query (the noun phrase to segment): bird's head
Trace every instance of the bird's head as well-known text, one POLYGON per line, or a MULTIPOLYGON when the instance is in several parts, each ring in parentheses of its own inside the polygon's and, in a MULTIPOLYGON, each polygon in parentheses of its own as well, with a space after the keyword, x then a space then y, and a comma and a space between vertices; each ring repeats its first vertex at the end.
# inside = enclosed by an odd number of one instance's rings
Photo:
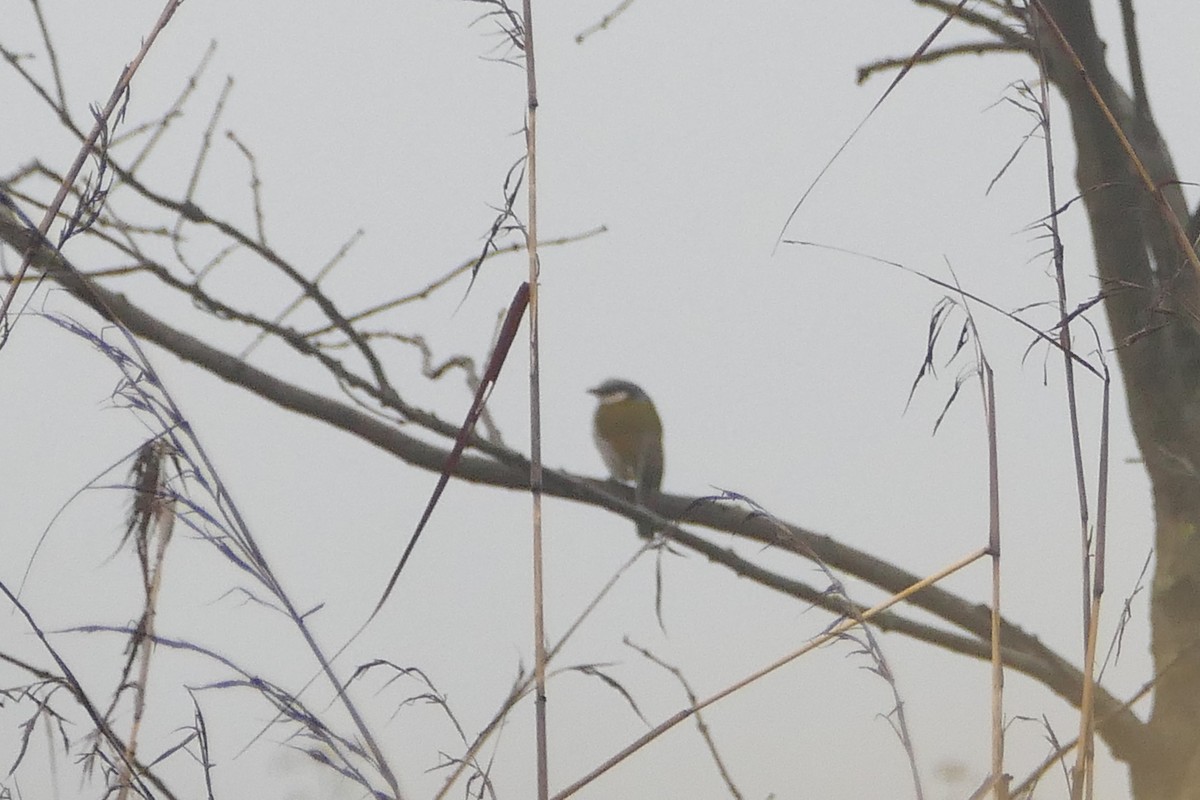
POLYGON ((637 385, 628 381, 617 379, 609 379, 586 391, 596 397, 601 405, 607 405, 620 403, 632 400, 639 401, 649 401, 648 395, 637 385))

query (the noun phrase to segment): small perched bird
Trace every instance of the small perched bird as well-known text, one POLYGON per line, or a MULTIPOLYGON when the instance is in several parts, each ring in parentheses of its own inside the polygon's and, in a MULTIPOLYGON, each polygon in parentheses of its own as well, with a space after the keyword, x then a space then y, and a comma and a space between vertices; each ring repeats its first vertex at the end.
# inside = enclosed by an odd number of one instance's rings
MULTIPOLYGON (((660 490, 664 468, 663 436, 660 418, 650 398, 640 387, 628 381, 610 379, 587 391, 599 399, 594 419, 594 438, 601 455, 613 478, 623 482, 634 482, 636 502, 641 505, 660 490)), ((655 532, 651 525, 638 524, 638 535, 649 539, 655 532)))

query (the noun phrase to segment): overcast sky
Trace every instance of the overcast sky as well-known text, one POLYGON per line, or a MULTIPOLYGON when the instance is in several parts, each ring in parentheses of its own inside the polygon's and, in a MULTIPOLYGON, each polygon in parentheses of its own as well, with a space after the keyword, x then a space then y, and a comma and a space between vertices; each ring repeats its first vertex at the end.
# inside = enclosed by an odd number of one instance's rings
MULTIPOLYGON (((750 495, 774 514, 926 574, 987 543, 986 449, 977 383, 968 382, 935 438, 930 432, 967 361, 946 366, 904 406, 924 353, 929 314, 944 293, 924 280, 858 256, 774 243, 801 194, 882 93, 890 76, 854 85, 857 66, 914 50, 940 16, 901 2, 662 3, 638 0, 606 30, 576 43, 611 3, 535 4, 539 76, 540 230, 546 240, 605 227, 604 234, 542 252, 542 389, 545 463, 590 476, 604 471, 591 440, 589 387, 612 375, 638 381, 656 401, 666 429, 665 491, 702 496, 722 487, 750 495)), ((135 79, 123 130, 161 116, 214 41, 217 49, 186 108, 139 174, 160 193, 182 199, 206 124, 228 77, 232 83, 194 199, 213 215, 253 229, 247 165, 226 130, 253 151, 263 186, 267 241, 312 276, 360 229, 365 233, 322 286, 347 313, 421 287, 478 251, 501 199, 503 176, 522 151, 523 79, 478 3, 317 3, 185 2, 135 79)), ((1012 86, 1037 77, 1027 58, 966 57, 913 72, 866 125, 791 222, 787 236, 888 259, 949 279, 1009 310, 1054 299, 1054 282, 1037 222, 1047 211, 1043 146, 1032 141, 988 194, 989 184, 1033 127, 1012 86)), ((436 480, 363 443, 288 413, 152 348, 151 357, 204 443, 285 585, 303 607, 325 604, 313 620, 331 649, 374 603, 436 480)), ((126 622, 138 612, 134 556, 111 556, 123 531, 124 495, 100 488, 72 497, 149 434, 138 418, 109 399, 119 375, 88 343, 35 316, 23 318, 0 357, 5 449, 0 465, 2 580, 15 587, 48 528, 23 597, 45 627, 126 622)), ((527 495, 452 483, 387 610, 341 665, 379 657, 425 670, 471 737, 490 719, 520 667, 532 665, 527 495)), ((1006 616, 1076 662, 1081 650, 1077 511, 1060 360, 1005 318, 976 309, 998 391, 1006 616)), ((625 635, 681 668, 703 697, 794 649, 827 626, 829 617, 690 556, 665 558, 664 633, 654 616, 654 563, 640 562, 562 656, 558 666, 604 663, 654 724, 686 704, 674 679, 622 644, 625 635)), ((711 730, 744 796, 897 798, 909 787, 904 754, 881 715, 892 707, 887 688, 844 643, 820 650, 710 710, 711 730)), ((988 771, 987 666, 884 635, 931 797, 965 797, 988 771)), ((244 579, 191 536, 169 552, 160 632, 201 642, 297 688, 314 669, 300 642, 277 617, 231 593, 244 579)), ((71 112, 86 125, 158 15, 156 3, 47 4, 71 112)), ((218 785, 229 796, 357 796, 278 743, 281 731, 234 758, 270 713, 247 694, 201 692, 212 720, 218 785)), ((548 627, 555 639, 639 544, 629 521, 588 508, 546 501, 548 627)), ((567 785, 646 730, 620 695, 596 679, 566 672, 550 683, 551 789, 567 785)), ((485 356, 497 315, 526 273, 523 255, 489 260, 469 294, 463 281, 370 325, 425 337, 437 356, 485 356)), ((1106 643, 1150 549, 1152 526, 1147 485, 1115 386, 1106 643)), ((728 797, 693 727, 682 725, 580 793, 579 797, 728 797)), ((1175 33, 1200 24, 1200 9, 1178 0, 1140 18, 1150 98, 1167 140, 1188 145, 1197 119, 1175 33)), ((0 70, 0 175, 38 160, 61 173, 78 146, 9 67, 0 70)), ((418 705, 378 719, 410 797, 428 797, 443 781, 438 753, 462 754, 452 728, 438 711, 418 705)), ((162 654, 149 730, 164 746, 192 714, 183 689, 222 677, 207 664, 162 654)), ((248 254, 234 253, 206 285, 239 305, 273 317, 295 294, 248 254)), ((407 400, 454 420, 469 402, 460 379, 425 382, 411 347, 382 346, 397 388, 407 400)), ((513 715, 495 753, 494 778, 500 797, 531 797, 533 783, 531 706, 513 715)), ((148 281, 129 281, 120 290, 235 353, 252 341, 253 331, 204 319, 148 281)), ((490 405, 508 445, 528 449, 526 350, 520 342, 490 405)), ((1141 594, 1106 688, 1124 698, 1149 677, 1147 609, 1141 594)), ((50 72, 29 4, 0 0, 0 41, 44 81, 50 72)), ((1071 709, 1014 673, 1006 683, 1008 718, 1048 718, 1062 740, 1075 735, 1071 709)), ((1063 218, 1072 305, 1096 292, 1083 210, 1076 204, 1063 218)), ((72 635, 55 638, 76 664, 107 664, 90 677, 102 697, 114 676, 122 642, 72 635)), ((338 387, 279 346, 263 345, 249 360, 340 399, 338 387)), ((1008 772, 1023 777, 1048 751, 1040 724, 1018 720, 1010 727, 1008 772)), ((1095 380, 1079 381, 1086 459, 1094 481, 1101 394, 1095 380)), ((1060 199, 1075 195, 1067 116, 1054 105, 1060 199)), ((813 565, 744 544, 739 552, 819 587, 825 582, 813 565)), ((60 291, 42 285, 27 306, 96 321, 60 291)), ((359 699, 388 709, 422 687, 374 682, 359 699)), ((946 584, 976 602, 990 596, 983 562, 946 584)), ((1124 772, 1103 754, 1097 798, 1127 797, 1124 772)), ((1117 74, 1124 74, 1114 2, 1097 9, 1117 74)), ((76 240, 66 252, 90 270, 114 265, 109 252, 76 240)), ((196 229, 184 249, 202 263, 216 240, 196 229)), ((143 204, 118 195, 128 218, 164 225, 143 204)), ((1200 172, 1196 150, 1174 153, 1184 181, 1200 172)), ((6 617, 5 642, 30 639, 16 617, 6 617)), ((188 795, 200 783, 183 765, 171 773, 188 795)), ((1053 308, 1031 309, 1028 319, 1049 327, 1053 308)), ((15 742, 17 719, 6 719, 0 743, 15 742)), ((956 23, 946 41, 979 38, 956 23)), ((1102 314, 1091 314, 1105 348, 1110 346, 1102 314)), ((119 484, 125 466, 94 482, 119 484)), ((318 320, 303 308, 292 324, 318 320)))

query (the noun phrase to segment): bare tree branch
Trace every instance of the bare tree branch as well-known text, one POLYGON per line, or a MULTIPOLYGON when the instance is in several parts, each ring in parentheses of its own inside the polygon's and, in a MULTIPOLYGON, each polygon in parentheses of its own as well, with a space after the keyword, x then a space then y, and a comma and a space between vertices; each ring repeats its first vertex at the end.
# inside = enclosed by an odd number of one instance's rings
MULTIPOLYGON (((545 493, 603 508, 631 519, 663 527, 668 538, 755 582, 841 614, 845 605, 827 597, 825 592, 765 569, 725 548, 678 526, 683 522, 737 535, 806 557, 810 552, 832 568, 895 594, 921 578, 864 552, 789 523, 784 536, 772 522, 711 499, 661 494, 642 507, 634 504, 632 490, 622 491, 608 482, 548 469, 544 474, 545 493)), ((103 316, 115 315, 130 331, 217 376, 285 408, 343 430, 419 468, 438 473, 445 463, 450 447, 438 447, 406 433, 394 423, 287 382, 166 324, 124 298, 82 277, 52 247, 34 247, 36 234, 0 213, 0 240, 19 250, 34 246, 33 264, 103 316)), ((986 605, 972 603, 936 586, 916 594, 909 602, 969 634, 966 638, 897 617, 883 617, 877 625, 983 660, 989 659, 990 613, 986 605)), ((1022 629, 1006 621, 1002 629, 1006 663, 1040 681, 1068 703, 1079 703, 1083 680, 1079 670, 1022 629)), ((485 456, 463 456, 455 476, 468 481, 509 489, 528 489, 528 469, 526 457, 476 436, 470 444, 485 456)), ((1122 701, 1098 690, 1096 704, 1098 716, 1112 715, 1100 732, 1117 756, 1136 748, 1143 725, 1131 711, 1115 713, 1122 701)), ((409 409, 410 419, 450 438, 458 427, 416 409, 409 409)))

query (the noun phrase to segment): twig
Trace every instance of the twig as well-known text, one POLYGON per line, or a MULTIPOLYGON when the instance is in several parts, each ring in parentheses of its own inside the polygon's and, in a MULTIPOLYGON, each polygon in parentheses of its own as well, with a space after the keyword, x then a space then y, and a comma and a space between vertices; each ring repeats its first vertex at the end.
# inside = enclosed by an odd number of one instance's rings
MULTIPOLYGON (((105 107, 97 113, 93 127, 84 142, 37 229, 40 238, 44 240, 54 219, 66 198, 93 148, 105 132, 113 115, 127 94, 133 77, 161 31, 165 28, 183 0, 168 0, 158 19, 146 36, 139 51, 132 61, 124 68, 105 107)), ((11 323, 7 323, 7 316, 16 292, 32 260, 35 248, 31 246, 23 251, 21 264, 0 306, 0 319, 7 327, 2 342, 11 329, 11 323)))
MULTIPOLYGON (((481 263, 501 255, 519 252, 527 249, 527 242, 514 242, 502 247, 493 247, 482 256, 473 256, 419 290, 368 308, 360 312, 345 317, 348 322, 355 323, 414 301, 424 300, 459 276, 473 270, 481 263)), ((577 234, 573 234, 537 243, 539 248, 563 245, 584 240, 608 231, 607 227, 602 225, 577 234)), ((335 326, 329 325, 304 332, 304 336, 311 337, 321 335, 335 330, 335 326)))
POLYGON ((634 0, 621 0, 621 2, 611 11, 606 14, 598 21, 579 33, 575 37, 575 42, 580 45, 590 36, 601 31, 607 30, 610 25, 631 6, 634 0))
MULTIPOLYGON (((709 729, 701 713, 698 710, 695 714, 697 729, 731 795, 738 800, 742 800, 743 795, 734 782, 721 756, 709 729)), ((694 707, 698 704, 698 698, 683 673, 681 669, 664 661, 653 653, 649 649, 633 643, 629 638, 625 636, 624 643, 638 652, 644 657, 672 674, 683 688, 690 704, 694 707)))
MULTIPOLYGON (((501 707, 478 735, 466 753, 459 761, 459 765, 432 800, 443 800, 464 770, 468 761, 473 760, 486 741, 496 732, 511 710, 528 692, 533 683, 533 675, 519 677, 501 707)), ((576 618, 547 654, 547 662, 552 661, 619 581, 642 556, 654 546, 653 541, 645 541, 637 551, 623 564, 617 568, 603 587, 576 618)))
POLYGON ((678 712, 642 736, 582 778, 555 795, 553 800, 561 800, 570 796, 606 772, 627 757, 692 715, 725 698, 809 652, 841 636, 851 629, 870 619, 880 612, 951 575, 987 555, 987 549, 983 548, 921 580, 864 612, 860 618, 847 619, 831 628, 802 647, 701 701, 690 708, 678 712))

